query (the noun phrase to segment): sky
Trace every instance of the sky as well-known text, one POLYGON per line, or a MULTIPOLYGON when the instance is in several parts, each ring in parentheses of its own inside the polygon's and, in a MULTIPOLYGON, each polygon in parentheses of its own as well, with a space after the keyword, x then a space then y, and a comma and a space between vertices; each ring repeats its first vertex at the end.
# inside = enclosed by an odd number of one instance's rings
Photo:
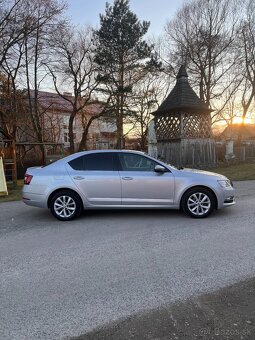
MULTIPOLYGON (((184 2, 184 0, 130 0, 130 7, 133 12, 137 15, 140 20, 150 21, 150 27, 148 33, 149 36, 158 35, 164 33, 164 27, 168 19, 171 19, 184 2)), ((106 0, 68 0, 69 8, 67 12, 68 16, 72 19, 72 22, 76 24, 81 25, 89 24, 95 27, 99 26, 99 13, 104 13, 106 0)), ((106 1, 112 4, 114 0, 108 0, 106 1)))

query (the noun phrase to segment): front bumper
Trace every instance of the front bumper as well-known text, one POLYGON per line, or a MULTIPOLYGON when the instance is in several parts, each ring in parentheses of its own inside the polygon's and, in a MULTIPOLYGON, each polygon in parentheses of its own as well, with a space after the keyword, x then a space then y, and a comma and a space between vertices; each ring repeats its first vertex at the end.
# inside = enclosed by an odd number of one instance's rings
POLYGON ((236 204, 235 199, 235 190, 232 185, 230 188, 221 188, 221 191, 219 192, 218 203, 218 208, 221 208, 228 207, 232 206, 236 204))

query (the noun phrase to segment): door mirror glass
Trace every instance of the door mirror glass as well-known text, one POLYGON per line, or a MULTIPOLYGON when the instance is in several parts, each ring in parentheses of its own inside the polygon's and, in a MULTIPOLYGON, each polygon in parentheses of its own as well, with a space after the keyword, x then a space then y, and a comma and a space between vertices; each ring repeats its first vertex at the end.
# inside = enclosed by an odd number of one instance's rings
POLYGON ((166 168, 160 165, 156 165, 154 169, 155 172, 159 172, 162 173, 166 172, 166 168))

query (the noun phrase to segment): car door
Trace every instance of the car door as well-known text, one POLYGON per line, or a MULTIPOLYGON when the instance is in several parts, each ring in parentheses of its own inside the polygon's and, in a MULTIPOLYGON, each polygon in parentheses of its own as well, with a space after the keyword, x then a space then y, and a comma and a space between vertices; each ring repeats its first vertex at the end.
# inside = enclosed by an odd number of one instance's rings
POLYGON ((68 172, 75 184, 83 194, 90 205, 98 206, 117 205, 121 205, 121 185, 119 173, 116 164, 117 154, 113 152, 97 152, 93 153, 89 153, 72 160, 68 164, 68 172))
POLYGON ((120 172, 122 192, 122 205, 147 206, 169 206, 173 204, 174 198, 174 177, 169 169, 165 168, 166 172, 154 172, 155 165, 160 164, 146 156, 130 152, 121 152, 118 154, 120 163, 120 172))

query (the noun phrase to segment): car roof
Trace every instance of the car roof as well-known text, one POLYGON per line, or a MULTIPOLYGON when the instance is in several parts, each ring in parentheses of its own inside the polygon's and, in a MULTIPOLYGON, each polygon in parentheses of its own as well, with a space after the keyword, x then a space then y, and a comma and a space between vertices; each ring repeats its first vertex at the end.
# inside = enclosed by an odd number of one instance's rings
MULTIPOLYGON (((107 153, 111 152, 116 153, 133 153, 143 155, 145 155, 145 153, 141 151, 131 150, 126 150, 120 149, 122 150, 114 149, 105 149, 100 150, 95 150, 81 151, 67 156, 59 160, 58 162, 67 162, 80 156, 87 155, 85 154, 102 153, 107 153)), ((53 164, 57 162, 52 163, 53 164)))
POLYGON ((108 152, 115 153, 121 153, 128 152, 140 154, 145 154, 144 152, 135 150, 118 149, 103 149, 99 150, 91 150, 78 152, 71 155, 69 156, 79 155, 83 155, 93 153, 110 153, 108 152))

